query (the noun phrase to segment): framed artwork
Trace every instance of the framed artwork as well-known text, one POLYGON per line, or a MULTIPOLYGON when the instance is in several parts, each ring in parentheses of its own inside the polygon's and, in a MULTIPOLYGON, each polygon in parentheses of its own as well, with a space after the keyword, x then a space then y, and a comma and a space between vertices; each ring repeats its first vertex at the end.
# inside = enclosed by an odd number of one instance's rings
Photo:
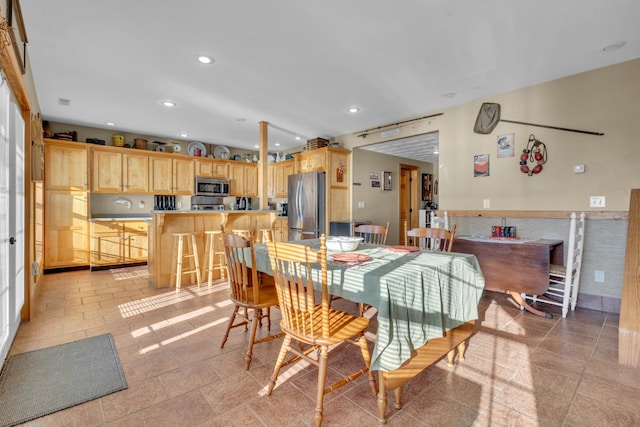
POLYGON ((380 181, 374 180, 372 180, 371 183, 371 187, 374 188, 380 188, 380 181))
POLYGON ((377 172, 369 172, 369 179, 372 180, 379 180, 379 173, 377 172))
POLYGON ((382 190, 385 191, 391 191, 392 189, 392 173, 389 171, 385 171, 381 174, 383 174, 383 179, 382 186, 383 184, 382 190))
POLYGON ((422 174, 422 196, 421 200, 424 201, 430 201, 432 200, 433 188, 433 178, 432 174, 422 174))
POLYGON ((484 154, 480 155, 474 155, 474 177, 484 177, 489 176, 489 154, 484 154))
POLYGON ((509 133, 511 134, 498 135, 497 140, 497 157, 499 158, 514 157, 514 133, 509 133))

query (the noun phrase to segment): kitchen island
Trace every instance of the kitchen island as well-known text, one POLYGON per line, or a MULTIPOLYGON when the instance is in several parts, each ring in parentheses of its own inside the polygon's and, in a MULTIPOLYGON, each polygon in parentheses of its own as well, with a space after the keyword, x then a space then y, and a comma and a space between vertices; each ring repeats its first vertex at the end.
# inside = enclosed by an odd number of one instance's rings
POLYGON ((206 240, 205 231, 215 231, 220 230, 222 225, 225 229, 250 229, 271 228, 278 215, 278 210, 253 210, 243 211, 235 210, 213 211, 165 211, 160 210, 152 212, 152 222, 149 228, 149 244, 148 259, 149 277, 156 288, 169 287, 171 276, 171 264, 173 249, 173 233, 195 232, 198 251, 201 262, 204 255, 206 240))

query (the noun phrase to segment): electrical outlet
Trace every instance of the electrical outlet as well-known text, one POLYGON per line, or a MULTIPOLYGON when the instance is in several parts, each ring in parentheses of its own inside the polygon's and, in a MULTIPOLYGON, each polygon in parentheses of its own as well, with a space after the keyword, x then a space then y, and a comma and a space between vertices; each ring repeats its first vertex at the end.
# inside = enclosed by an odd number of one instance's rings
POLYGON ((585 165, 574 165, 574 173, 578 174, 586 172, 585 171, 585 165))
POLYGON ((490 199, 483 199, 483 208, 485 209, 489 209, 490 207, 490 199))
POLYGON ((182 208, 182 202, 180 201, 177 202, 177 207, 178 209, 182 208))
POLYGON ((603 208, 606 206, 605 196, 590 196, 590 207, 603 208))
POLYGON ((594 281, 598 283, 604 283, 605 279, 605 272, 601 270, 595 270, 595 274, 594 281))
POLYGON ((363 201, 359 201, 358 204, 358 208, 365 208, 365 202, 363 201))
POLYGON ((139 201, 139 205, 138 203, 139 208, 144 208, 145 204, 144 201, 139 201))

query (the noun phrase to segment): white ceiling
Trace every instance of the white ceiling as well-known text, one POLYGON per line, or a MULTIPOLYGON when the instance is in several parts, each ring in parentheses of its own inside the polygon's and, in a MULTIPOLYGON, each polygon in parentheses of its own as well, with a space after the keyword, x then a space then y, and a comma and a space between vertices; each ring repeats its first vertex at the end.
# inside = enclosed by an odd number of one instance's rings
POLYGON ((116 122, 115 131, 250 149, 259 142, 259 121, 270 122, 269 150, 277 151, 305 144, 293 138, 329 137, 359 132, 516 89, 640 57, 640 2, 635 0, 549 0, 527 1, 499 0, 328 0, 312 2, 276 0, 193 0, 182 2, 163 0, 116 0, 99 2, 82 0, 22 0, 21 5, 29 42, 28 51, 43 119, 106 129, 106 122, 116 122), (197 54, 210 54, 216 61, 208 66, 195 62, 197 54), (603 48, 624 40, 625 47, 611 52, 603 48), (179 104, 170 110, 159 103, 167 98, 179 104), (350 106, 360 107, 359 114, 346 113, 350 106))

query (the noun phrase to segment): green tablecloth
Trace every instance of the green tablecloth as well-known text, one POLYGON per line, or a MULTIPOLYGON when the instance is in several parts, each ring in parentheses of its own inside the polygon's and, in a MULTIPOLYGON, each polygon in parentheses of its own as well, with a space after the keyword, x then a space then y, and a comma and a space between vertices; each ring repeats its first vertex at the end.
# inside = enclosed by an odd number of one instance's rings
MULTIPOLYGON (((372 357, 372 369, 390 371, 399 367, 412 356, 414 351, 422 346, 430 339, 442 337, 445 331, 452 329, 468 321, 478 319, 478 305, 484 286, 484 279, 475 255, 441 252, 422 252, 406 253, 394 252, 383 246, 360 244, 355 252, 367 254, 372 258, 371 262, 353 266, 331 262, 331 252, 328 253, 328 277, 330 293, 355 302, 362 302, 378 309, 378 324, 377 337, 372 357)), ((265 244, 255 244, 257 270, 269 274, 273 274, 265 244)), ((320 240, 306 240, 298 242, 318 249, 320 240)))

